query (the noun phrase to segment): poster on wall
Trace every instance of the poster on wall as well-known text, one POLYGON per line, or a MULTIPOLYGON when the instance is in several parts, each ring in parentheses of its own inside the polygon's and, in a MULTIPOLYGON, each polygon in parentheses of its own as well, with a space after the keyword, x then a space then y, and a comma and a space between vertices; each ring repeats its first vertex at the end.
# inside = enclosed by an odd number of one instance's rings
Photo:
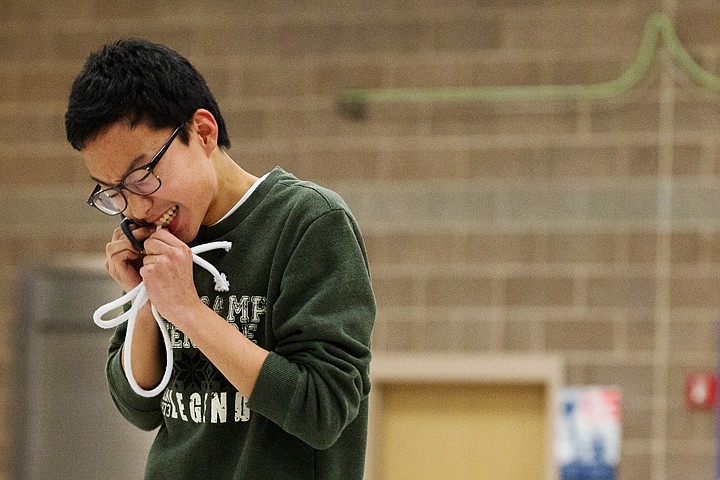
POLYGON ((561 480, 615 480, 620 456, 621 430, 621 395, 619 390, 611 387, 594 386, 566 387, 561 391, 556 419, 556 439, 555 452, 561 480))

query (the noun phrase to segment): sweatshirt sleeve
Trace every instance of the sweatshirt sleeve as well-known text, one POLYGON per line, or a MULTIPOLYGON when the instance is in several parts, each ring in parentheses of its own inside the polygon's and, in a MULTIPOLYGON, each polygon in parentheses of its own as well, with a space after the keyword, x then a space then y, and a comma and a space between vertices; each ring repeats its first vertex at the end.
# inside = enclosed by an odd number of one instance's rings
POLYGON ((111 340, 106 367, 106 375, 112 400, 123 417, 132 424, 143 430, 150 431, 158 427, 162 423, 161 404, 161 395, 153 398, 146 398, 136 394, 132 389, 126 377, 122 366, 121 355, 128 324, 124 323, 117 327, 111 340))
POLYGON ((346 210, 338 209, 323 214, 310 224, 291 254, 282 278, 279 295, 272 309, 272 325, 278 342, 263 365, 249 400, 249 407, 279 425, 286 431, 316 449, 328 448, 334 444, 348 424, 354 420, 369 392, 370 340, 375 317, 375 304, 363 242, 354 221, 346 210))

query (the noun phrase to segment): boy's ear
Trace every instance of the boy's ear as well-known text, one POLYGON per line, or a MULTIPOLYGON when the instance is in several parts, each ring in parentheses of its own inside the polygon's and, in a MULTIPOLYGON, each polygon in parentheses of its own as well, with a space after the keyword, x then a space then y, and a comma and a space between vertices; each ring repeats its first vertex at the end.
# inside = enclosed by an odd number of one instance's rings
POLYGON ((209 154, 213 150, 216 148, 219 131, 217 123, 212 113, 204 109, 198 109, 194 114, 190 121, 196 126, 198 135, 201 140, 203 146, 209 154))

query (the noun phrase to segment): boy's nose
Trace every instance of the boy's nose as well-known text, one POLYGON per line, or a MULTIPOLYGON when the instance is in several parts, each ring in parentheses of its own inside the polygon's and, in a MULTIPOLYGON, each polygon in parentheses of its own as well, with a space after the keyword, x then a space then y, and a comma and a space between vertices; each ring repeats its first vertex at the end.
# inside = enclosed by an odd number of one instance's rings
POLYGON ((125 215, 139 223, 148 223, 155 219, 148 218, 148 217, 153 205, 152 195, 144 196, 125 191, 126 199, 127 197, 128 206, 125 215))

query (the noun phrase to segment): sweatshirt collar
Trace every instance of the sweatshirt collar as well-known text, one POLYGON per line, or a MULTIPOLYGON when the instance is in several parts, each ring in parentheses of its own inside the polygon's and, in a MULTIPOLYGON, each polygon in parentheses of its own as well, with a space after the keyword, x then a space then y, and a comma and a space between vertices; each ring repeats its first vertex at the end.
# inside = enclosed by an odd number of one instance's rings
POLYGON ((188 244, 192 246, 210 241, 218 238, 228 233, 238 226, 254 209, 264 198, 286 172, 281 168, 276 166, 256 188, 254 192, 231 214, 214 225, 201 227, 196 237, 188 244))

